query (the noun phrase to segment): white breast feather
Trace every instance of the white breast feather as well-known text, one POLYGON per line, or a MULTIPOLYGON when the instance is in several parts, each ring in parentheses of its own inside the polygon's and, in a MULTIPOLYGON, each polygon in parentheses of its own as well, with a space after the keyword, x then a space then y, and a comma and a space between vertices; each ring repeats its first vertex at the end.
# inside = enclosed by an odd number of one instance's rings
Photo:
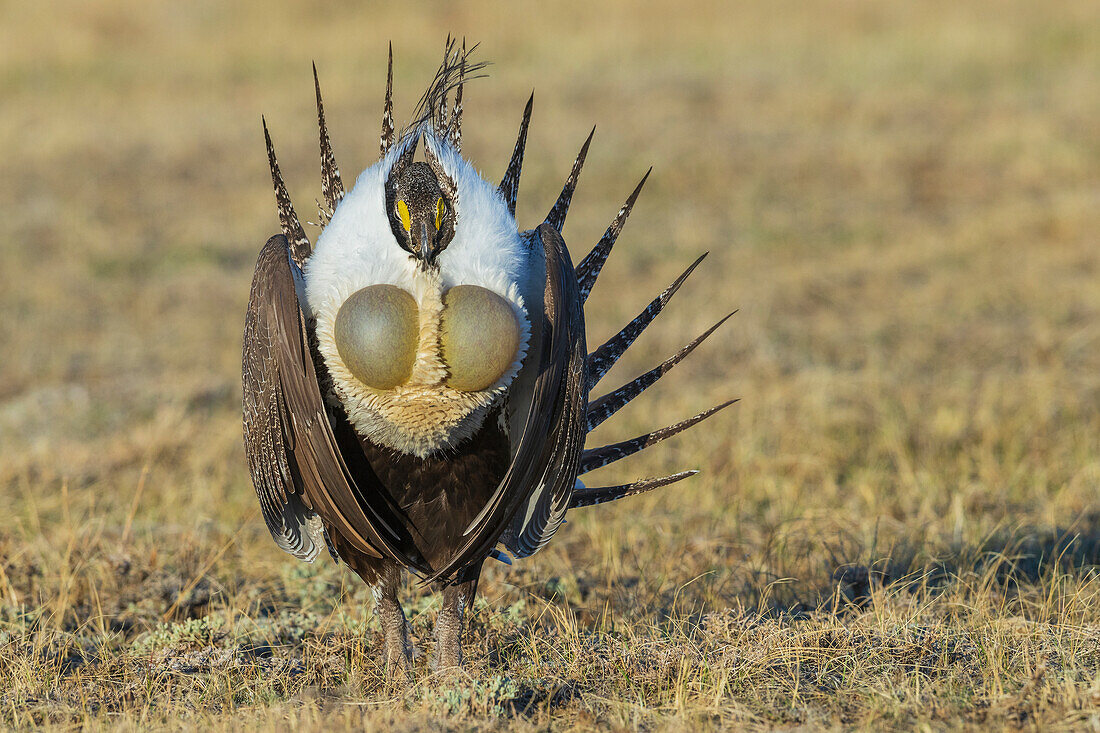
POLYGON ((418 269, 414 258, 397 245, 386 214, 384 181, 408 142, 408 137, 375 165, 365 170, 338 206, 306 265, 306 297, 317 324, 318 346, 350 421, 360 434, 397 450, 422 456, 455 446, 478 430, 485 416, 521 371, 532 333, 524 296, 533 296, 536 313, 541 313, 542 284, 532 270, 540 271, 540 264, 517 231, 515 221, 496 189, 450 146, 427 133, 423 139, 439 160, 442 168, 458 184, 455 236, 438 258, 438 277, 418 269), (422 342, 410 384, 391 391, 374 390, 355 379, 340 360, 332 334, 337 312, 348 296, 362 288, 377 284, 396 285, 414 295, 422 314, 422 342), (424 326, 423 320, 439 321, 442 291, 459 284, 479 285, 501 296, 512 305, 521 330, 520 347, 515 361, 496 384, 481 392, 459 393, 442 384, 445 368, 438 356, 437 332, 424 326))

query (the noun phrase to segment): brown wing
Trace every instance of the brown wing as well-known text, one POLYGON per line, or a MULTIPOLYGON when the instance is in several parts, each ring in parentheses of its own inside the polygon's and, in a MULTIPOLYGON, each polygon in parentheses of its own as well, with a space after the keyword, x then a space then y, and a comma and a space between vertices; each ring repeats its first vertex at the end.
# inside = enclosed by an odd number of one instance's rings
POLYGON ((252 284, 246 318, 243 349, 244 437, 250 470, 266 523, 279 547, 307 560, 317 555, 318 531, 309 532, 311 518, 318 514, 332 530, 337 531, 356 549, 372 557, 386 557, 419 570, 428 571, 406 531, 397 520, 387 494, 370 471, 358 470, 352 475, 325 410, 304 318, 298 302, 294 278, 302 276, 291 260, 285 235, 271 237, 260 252, 252 284))
POLYGON ((501 539, 517 556, 532 554, 549 540, 563 519, 573 491, 586 432, 587 389, 585 328, 581 298, 571 259, 560 232, 545 223, 535 231, 545 250, 547 276, 544 297, 544 317, 541 327, 536 321, 533 336, 542 340, 541 359, 526 423, 509 470, 482 512, 467 529, 467 541, 444 567, 438 569, 428 580, 451 579, 467 567, 481 562, 501 539))

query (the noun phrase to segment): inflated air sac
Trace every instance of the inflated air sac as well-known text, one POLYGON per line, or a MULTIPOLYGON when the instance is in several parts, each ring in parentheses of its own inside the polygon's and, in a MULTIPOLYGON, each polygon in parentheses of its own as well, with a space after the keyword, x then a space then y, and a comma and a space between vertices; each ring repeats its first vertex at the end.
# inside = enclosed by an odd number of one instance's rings
POLYGON ((443 358, 449 373, 446 384, 454 389, 468 392, 484 390, 496 383, 515 361, 520 339, 520 331, 512 305, 498 294, 481 287, 470 285, 459 285, 449 289, 443 296, 442 332, 441 341, 443 358))
POLYGON ((370 387, 384 390, 391 389, 408 381, 415 359, 419 336, 419 319, 416 301, 410 293, 394 285, 374 285, 356 291, 341 306, 335 319, 334 336, 340 358, 356 378, 370 387))

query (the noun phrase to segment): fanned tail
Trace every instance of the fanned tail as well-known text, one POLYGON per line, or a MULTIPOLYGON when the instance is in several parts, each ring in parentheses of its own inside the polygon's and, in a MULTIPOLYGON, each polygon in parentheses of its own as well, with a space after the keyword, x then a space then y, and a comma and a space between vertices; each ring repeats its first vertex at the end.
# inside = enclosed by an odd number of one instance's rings
MULTIPOLYGON (((664 308, 683 283, 708 254, 704 253, 698 258, 633 320, 618 333, 588 356, 588 390, 592 390, 640 335, 664 308)), ((643 392, 695 349, 734 313, 730 313, 660 364, 611 392, 589 402, 586 428, 590 432, 643 392)), ((624 441, 585 450, 582 454, 578 476, 635 454, 694 426, 738 400, 729 400, 675 424, 624 441)), ((649 170, 634 189, 598 243, 575 268, 582 301, 586 299, 597 279, 652 169, 649 170)), ((589 488, 578 483, 571 500, 570 508, 584 507, 616 500, 674 483, 695 474, 695 469, 659 478, 643 479, 624 485, 589 488)), ((563 221, 579 167, 587 150, 587 141, 574 171, 551 215, 561 208, 563 221)))

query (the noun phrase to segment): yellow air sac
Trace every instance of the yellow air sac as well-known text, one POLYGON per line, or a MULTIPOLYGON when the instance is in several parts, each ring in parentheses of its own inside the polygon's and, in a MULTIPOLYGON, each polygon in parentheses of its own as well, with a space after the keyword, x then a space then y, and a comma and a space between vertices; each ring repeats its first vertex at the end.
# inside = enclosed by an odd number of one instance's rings
POLYGON ((456 390, 468 392, 484 390, 494 385, 515 361, 520 341, 520 333, 512 305, 502 297, 484 288, 471 285, 459 285, 449 289, 443 296, 442 332, 441 341, 443 358, 449 373, 446 384, 456 390))
POLYGON ((334 325, 334 338, 340 358, 356 378, 368 386, 380 390, 391 389, 408 381, 415 360, 419 334, 418 307, 412 295, 399 287, 388 285, 373 285, 355 292, 340 307, 334 325))

